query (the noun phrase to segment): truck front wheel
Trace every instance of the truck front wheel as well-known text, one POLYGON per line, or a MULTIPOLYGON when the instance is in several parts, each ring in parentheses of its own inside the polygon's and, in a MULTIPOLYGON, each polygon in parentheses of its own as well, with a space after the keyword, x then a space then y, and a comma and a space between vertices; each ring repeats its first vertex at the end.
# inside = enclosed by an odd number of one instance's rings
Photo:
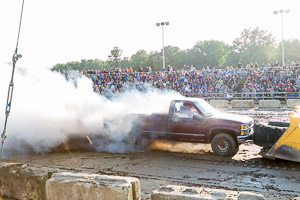
POLYGON ((213 137, 211 144, 211 146, 213 150, 216 155, 225 156, 230 156, 236 153, 237 146, 235 141, 233 137, 230 135, 226 133, 220 133, 213 137))

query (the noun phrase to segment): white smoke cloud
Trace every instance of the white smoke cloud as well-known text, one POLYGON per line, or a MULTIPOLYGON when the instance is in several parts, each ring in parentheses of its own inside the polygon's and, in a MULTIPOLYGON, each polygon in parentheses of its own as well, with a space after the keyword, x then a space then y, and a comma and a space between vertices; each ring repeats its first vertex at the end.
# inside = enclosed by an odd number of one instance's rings
MULTIPOLYGON (((131 123, 127 116, 131 113, 141 113, 145 114, 158 113, 167 113, 171 99, 182 96, 174 92, 164 92, 154 89, 150 89, 147 93, 134 90, 115 96, 111 99, 99 95, 93 91, 91 80, 85 77, 78 77, 75 88, 73 81, 66 81, 65 77, 61 74, 44 69, 23 69, 17 66, 14 81, 15 85, 10 116, 8 119, 7 132, 8 136, 4 148, 4 156, 8 156, 14 154, 34 152, 41 153, 47 152, 64 141, 72 134, 97 136, 103 133, 103 122, 106 120, 115 120, 115 126, 110 127, 112 131, 108 137, 117 141, 106 144, 104 140, 99 142, 99 150, 115 152, 124 152, 128 151, 126 145, 118 143, 127 135, 131 128, 131 123)), ((5 112, 8 85, 11 77, 11 67, 3 64, 0 68, 0 130, 2 135, 5 116, 5 112)))

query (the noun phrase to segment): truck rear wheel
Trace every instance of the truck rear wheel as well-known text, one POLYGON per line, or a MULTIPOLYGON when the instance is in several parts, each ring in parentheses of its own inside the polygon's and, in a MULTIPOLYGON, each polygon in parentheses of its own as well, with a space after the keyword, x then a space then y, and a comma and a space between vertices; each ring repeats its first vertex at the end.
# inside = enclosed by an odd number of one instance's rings
POLYGON ((137 142, 137 138, 136 138, 135 134, 131 133, 129 133, 126 139, 126 142, 129 144, 135 144, 137 142))
POLYGON ((219 133, 212 139, 211 146, 213 150, 216 155, 225 156, 230 156, 236 153, 237 147, 236 142, 232 136, 226 133, 219 133))
POLYGON ((143 152, 148 150, 149 148, 149 143, 148 139, 144 138, 140 138, 140 137, 138 138, 135 134, 131 133, 130 132, 126 139, 126 143, 131 146, 132 146, 132 148, 136 151, 143 151, 143 152))

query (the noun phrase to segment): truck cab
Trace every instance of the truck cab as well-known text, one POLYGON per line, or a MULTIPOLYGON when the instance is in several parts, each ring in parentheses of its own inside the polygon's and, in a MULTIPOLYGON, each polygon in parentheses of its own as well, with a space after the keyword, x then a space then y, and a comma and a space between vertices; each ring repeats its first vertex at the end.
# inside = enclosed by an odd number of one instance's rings
POLYGON ((138 118, 141 123, 140 133, 144 137, 154 139, 160 139, 176 141, 199 143, 211 143, 211 146, 215 154, 225 156, 230 156, 236 153, 240 144, 241 144, 247 140, 252 138, 253 119, 250 117, 221 112, 217 110, 204 100, 199 98, 187 98, 185 99, 173 100, 171 101, 168 114, 155 114, 143 116, 139 116, 138 118))
MULTIPOLYGON (((223 156, 233 156, 238 150, 239 145, 247 140, 252 139, 253 121, 251 117, 226 113, 217 110, 204 100, 200 98, 183 98, 185 99, 171 100, 168 113, 138 114, 132 114, 124 117, 131 128, 127 136, 124 138, 127 143, 136 145, 140 141, 147 139, 153 140, 158 139, 186 142, 199 143, 211 143, 211 147, 215 154, 223 156)), ((116 125, 115 119, 104 124, 109 131, 110 124, 116 125)), ((109 133, 106 135, 114 135, 109 133)))

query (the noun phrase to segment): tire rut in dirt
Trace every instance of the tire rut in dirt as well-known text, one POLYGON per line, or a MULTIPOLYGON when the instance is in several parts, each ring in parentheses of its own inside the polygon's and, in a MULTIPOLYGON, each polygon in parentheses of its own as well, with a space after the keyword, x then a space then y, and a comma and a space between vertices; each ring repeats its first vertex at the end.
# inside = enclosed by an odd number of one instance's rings
POLYGON ((300 173, 300 167, 299 163, 290 161, 281 160, 279 159, 273 160, 261 158, 256 158, 248 160, 235 160, 230 157, 218 156, 212 153, 208 153, 207 155, 203 154, 199 155, 195 154, 175 153, 167 152, 161 152, 157 151, 159 152, 148 152, 147 156, 154 156, 156 157, 161 156, 163 157, 168 156, 169 159, 173 159, 187 161, 197 161, 203 163, 215 165, 230 166, 256 168, 261 168, 277 170, 294 171, 299 171, 300 173))

